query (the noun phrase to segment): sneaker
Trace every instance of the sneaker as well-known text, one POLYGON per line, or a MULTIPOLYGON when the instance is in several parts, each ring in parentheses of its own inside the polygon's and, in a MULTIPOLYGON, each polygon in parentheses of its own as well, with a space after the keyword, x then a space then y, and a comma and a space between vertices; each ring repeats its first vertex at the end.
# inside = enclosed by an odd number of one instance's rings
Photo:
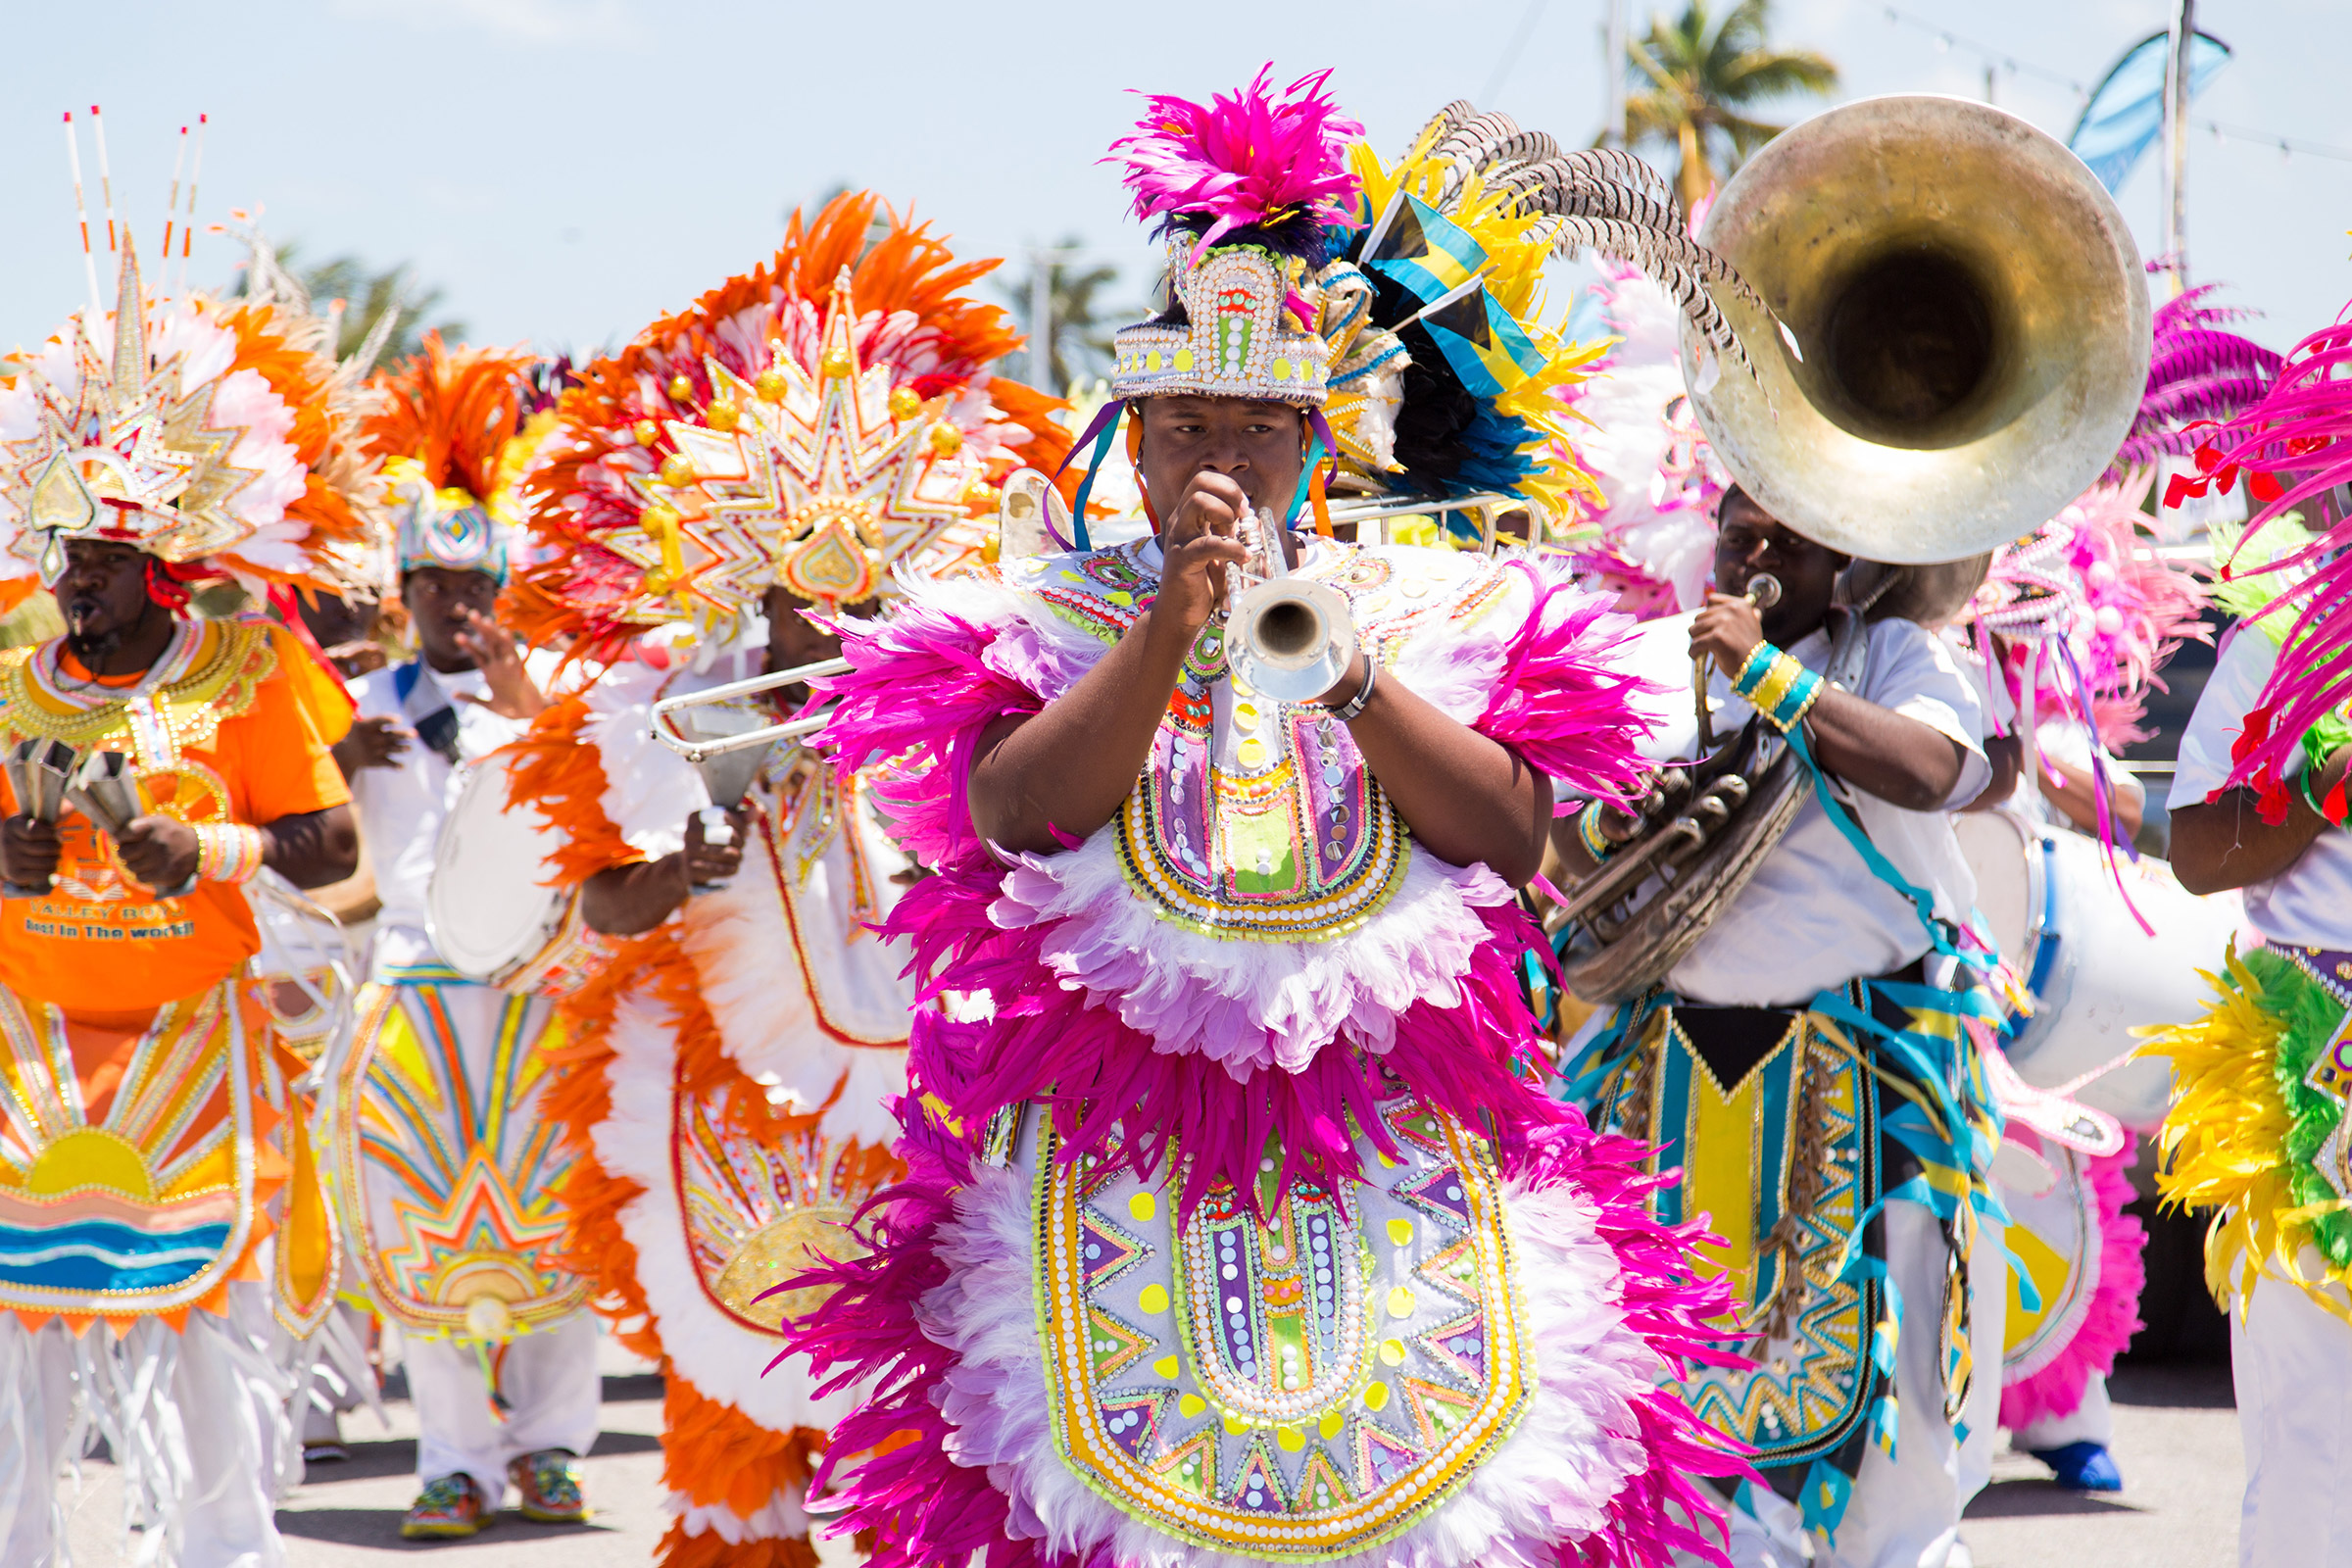
POLYGON ((2083 1441, 2049 1449, 2031 1450, 2033 1457, 2049 1467, 2058 1486, 2064 1490, 2085 1493, 2119 1493, 2124 1489, 2120 1471, 2104 1445, 2083 1441))
POLYGON ((433 1479, 425 1484, 402 1523, 401 1534, 406 1539, 461 1539, 475 1535, 491 1520, 490 1508, 477 1483, 468 1474, 459 1473, 433 1479))
POLYGON ((564 1449, 545 1449, 515 1458, 509 1464, 509 1475, 519 1494, 517 1509, 526 1520, 543 1523, 582 1523, 590 1517, 581 1489, 578 1458, 564 1449))
POLYGON ((340 1442, 306 1443, 303 1452, 306 1464, 336 1463, 349 1461, 350 1455, 348 1447, 340 1442))

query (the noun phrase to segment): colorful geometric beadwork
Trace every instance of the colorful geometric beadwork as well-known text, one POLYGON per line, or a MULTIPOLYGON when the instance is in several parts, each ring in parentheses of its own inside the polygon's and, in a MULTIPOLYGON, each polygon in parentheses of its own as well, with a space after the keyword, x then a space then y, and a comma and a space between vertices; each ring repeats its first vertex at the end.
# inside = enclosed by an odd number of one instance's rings
POLYGON ((1037 1281, 1056 1442, 1063 1460, 1095 1492, 1132 1516, 1203 1547, 1298 1562, 1363 1550, 1406 1531, 1442 1502, 1516 1426, 1534 1374, 1533 1346, 1524 1339, 1498 1184, 1486 1146, 1458 1124, 1400 1093, 1379 1107, 1402 1157, 1391 1163, 1358 1141, 1372 1183, 1352 1190, 1346 1204, 1313 1183, 1295 1183, 1266 1217, 1223 1185, 1179 1228, 1172 1192, 1124 1172, 1107 1177, 1095 1156, 1061 1161, 1050 1125, 996 1141, 1033 1180, 1040 1241, 1037 1281))

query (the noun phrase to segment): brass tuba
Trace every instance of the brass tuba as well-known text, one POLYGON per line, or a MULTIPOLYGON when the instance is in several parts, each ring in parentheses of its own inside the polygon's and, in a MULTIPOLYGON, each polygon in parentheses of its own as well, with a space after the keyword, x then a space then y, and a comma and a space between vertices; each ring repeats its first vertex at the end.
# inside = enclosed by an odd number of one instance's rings
MULTIPOLYGON (((1716 293, 1753 368, 1722 367, 1686 320, 1681 350, 1694 414, 1722 462, 1765 510, 1807 537, 1857 559, 1841 585, 1837 674, 1852 668, 1863 612, 1936 621, 1965 606, 1992 549, 2049 518, 2108 466, 2139 405, 2151 357, 2150 305, 2139 256, 2114 201, 2070 150, 2014 116, 1970 100, 1908 94, 1861 101, 1824 113, 1774 139, 1728 183, 1711 209, 1699 239, 1742 276, 1771 314, 1732 287, 1716 293)), ((1641 856, 1642 889, 1607 868, 1580 880, 1551 923, 1580 927, 1565 963, 1569 988, 1590 1004, 1624 1002, 1660 983, 1751 876, 1792 817, 1810 781, 1791 756, 1752 724, 1718 750, 1680 764, 1678 791, 1652 793, 1650 830, 1610 863, 1641 856)))

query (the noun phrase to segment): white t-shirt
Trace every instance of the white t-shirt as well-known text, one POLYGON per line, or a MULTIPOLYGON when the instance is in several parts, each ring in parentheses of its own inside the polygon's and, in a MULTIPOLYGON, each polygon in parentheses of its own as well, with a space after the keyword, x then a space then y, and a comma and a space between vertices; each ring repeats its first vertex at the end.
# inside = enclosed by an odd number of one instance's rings
MULTIPOLYGON (((372 968, 378 975, 393 967, 431 961, 434 956, 426 931, 425 903, 440 827, 463 786, 464 774, 412 733, 407 748, 391 766, 363 768, 349 781, 371 861, 380 909, 372 968)), ((529 727, 528 721, 506 719, 460 696, 487 697, 487 683, 479 671, 439 672, 420 667, 418 679, 436 683, 457 713, 459 754, 469 763, 519 738, 529 727)), ((360 719, 390 716, 406 728, 414 727, 397 691, 400 666, 391 666, 354 678, 348 685, 360 719)), ((526 655, 525 669, 545 692, 560 660, 550 651, 526 655)))
MULTIPOLYGON (((2177 769, 2167 804, 2171 809, 2201 804, 2222 787, 2231 768, 2231 749, 2277 662, 2278 647, 2259 626, 2240 629, 2220 654, 2180 742, 2177 769)), ((2242 892, 2248 920, 2271 942, 2335 950, 2352 949, 2352 833, 2331 827, 2324 831, 2279 877, 2247 885, 2242 892)), ((2302 763, 2298 754, 2291 770, 2299 773, 2302 763)))
MULTIPOLYGON (((1668 987, 1690 1001, 1727 1004, 1794 1005, 1835 985, 1898 969, 1929 951, 1929 937, 1910 900, 1875 875, 1809 790, 1788 830, 1752 879, 1668 977, 1668 987)), ((1935 811, 1912 811, 1838 784, 1872 843, 1909 882, 1934 894, 1936 911, 1948 919, 1964 919, 1975 903, 1975 885, 1951 830, 1946 810, 1976 799, 1990 778, 1982 747, 1983 711, 1979 691, 1940 639, 1912 621, 1889 618, 1868 627, 1869 654, 1858 696, 1947 735, 1966 750, 1958 780, 1948 800, 1935 811)), ((1718 670, 1712 690, 1721 701, 1717 732, 1733 733, 1753 711, 1718 670)), ((1827 631, 1815 631, 1788 651, 1810 669, 1824 669, 1831 650, 1827 631)))

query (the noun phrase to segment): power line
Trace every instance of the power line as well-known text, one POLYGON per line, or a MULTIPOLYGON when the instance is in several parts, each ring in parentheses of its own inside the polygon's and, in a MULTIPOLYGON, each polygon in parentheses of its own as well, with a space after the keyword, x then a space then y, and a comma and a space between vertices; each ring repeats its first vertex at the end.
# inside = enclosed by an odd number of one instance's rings
POLYGON ((1479 102, 1480 108, 1493 109, 1499 92, 1528 42, 1547 4, 1547 0, 1530 0, 1514 36, 1499 60, 1479 102))
MULTIPOLYGON (((1957 48, 1978 56, 1989 70, 1996 66, 2014 74, 2030 76, 2068 88, 2081 106, 2089 103, 2090 89, 2081 80, 1965 36, 1890 4, 1882 7, 1889 24, 1911 26, 1936 38, 1939 50, 1957 48)), ((2217 140, 2232 140, 2278 149, 2284 155, 2300 154, 2352 163, 2352 149, 2318 143, 2258 128, 2191 117, 2190 125, 2210 132, 2217 140)))

